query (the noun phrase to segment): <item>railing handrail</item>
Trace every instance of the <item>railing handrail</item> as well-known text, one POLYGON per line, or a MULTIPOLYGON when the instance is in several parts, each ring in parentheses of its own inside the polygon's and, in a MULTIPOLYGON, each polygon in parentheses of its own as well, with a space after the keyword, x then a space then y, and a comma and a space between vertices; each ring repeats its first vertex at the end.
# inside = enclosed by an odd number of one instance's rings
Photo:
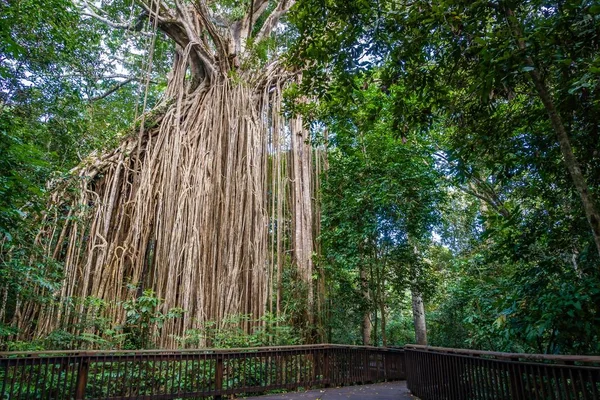
POLYGON ((32 351, 16 351, 0 352, 0 358, 25 357, 38 357, 64 355, 71 356, 131 355, 156 354, 164 355, 207 354, 219 354, 242 353, 306 350, 313 350, 333 348, 348 349, 360 349, 390 352, 401 352, 405 349, 412 349, 425 351, 473 356, 482 356, 512 360, 518 359, 536 361, 580 362, 584 363, 600 363, 600 356, 580 355, 556 355, 544 354, 500 352, 430 346, 411 344, 400 347, 385 347, 350 345, 324 343, 320 344, 273 346, 228 348, 168 349, 132 350, 54 350, 32 351))
POLYGON ((410 345, 403 346, 406 349, 410 349, 450 354, 454 354, 472 356, 485 356, 499 359, 516 360, 540 361, 569 362, 592 363, 600 363, 600 356, 576 355, 557 355, 543 354, 521 353, 496 352, 490 351, 463 349, 417 345, 410 345))
POLYGON ((208 348, 186 349, 161 349, 139 350, 58 350, 36 351, 16 351, 0 352, 0 358, 24 357, 67 356, 93 356, 116 355, 175 355, 198 354, 221 354, 240 353, 273 352, 306 350, 332 349, 336 348, 341 349, 359 349, 375 351, 394 352, 403 352, 402 348, 387 347, 365 346, 333 344, 310 344, 306 345, 296 345, 274 346, 231 348, 208 348))

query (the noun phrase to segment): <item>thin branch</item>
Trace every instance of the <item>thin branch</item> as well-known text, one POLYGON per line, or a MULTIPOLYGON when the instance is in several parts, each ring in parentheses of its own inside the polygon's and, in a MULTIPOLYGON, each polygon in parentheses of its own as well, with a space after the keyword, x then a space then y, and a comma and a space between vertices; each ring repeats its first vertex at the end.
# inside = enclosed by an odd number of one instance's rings
POLYGON ((267 9, 268 8, 269 0, 257 0, 259 1, 254 1, 254 4, 252 12, 252 25, 254 25, 267 9))
POLYGON ((121 82, 116 85, 103 94, 98 96, 93 97, 89 99, 90 102, 97 101, 105 98, 109 96, 117 91, 121 88, 133 81, 136 79, 134 78, 130 78, 123 81, 121 82))
POLYGON ((248 29, 247 37, 248 39, 251 35, 253 25, 254 11, 254 0, 250 0, 249 14, 249 18, 248 29))
POLYGON ((84 0, 84 4, 80 5, 76 3, 74 4, 81 10, 80 13, 81 15, 93 18, 113 28, 117 29, 121 29, 138 32, 145 36, 152 36, 152 33, 148 32, 143 32, 139 28, 137 23, 129 23, 115 22, 108 19, 96 13, 88 2, 84 0))
POLYGON ((142 80, 142 78, 132 78, 131 76, 123 74, 114 74, 116 75, 100 76, 95 79, 99 80, 116 79, 127 79, 142 80))
POLYGON ((483 201, 489 205, 497 212, 501 215, 506 218, 510 218, 512 213, 506 208, 502 202, 498 203, 494 201, 494 200, 483 194, 478 193, 475 188, 470 189, 461 185, 457 185, 457 188, 465 193, 473 196, 483 201))
POLYGON ((177 22, 176 17, 170 12, 173 11, 160 0, 152 0, 150 4, 143 0, 139 0, 138 2, 151 18, 155 18, 159 23, 173 23, 177 22), (155 3, 153 1, 158 1, 158 5, 157 9, 153 8, 155 3), (162 12, 166 15, 161 15, 162 12))

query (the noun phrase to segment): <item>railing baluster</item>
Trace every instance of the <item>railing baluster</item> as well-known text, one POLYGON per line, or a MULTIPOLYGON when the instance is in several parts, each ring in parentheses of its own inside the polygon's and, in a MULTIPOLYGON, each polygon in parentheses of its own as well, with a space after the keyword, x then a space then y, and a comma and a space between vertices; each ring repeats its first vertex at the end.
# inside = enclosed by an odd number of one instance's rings
MULTIPOLYGON (((67 356, 63 364, 63 370, 64 374, 64 378, 62 386, 63 388, 61 392, 64 399, 65 398, 69 398, 68 387, 69 389, 68 383, 69 373, 71 358, 70 356, 67 356)), ((20 396, 17 398, 20 399, 20 396)))
POLYGON ((467 364, 469 372, 468 371, 469 381, 470 394, 476 398, 478 397, 478 387, 476 377, 476 370, 475 359, 473 358, 467 358, 467 364))
POLYGON ((577 372, 582 392, 582 395, 584 400, 588 400, 589 398, 586 386, 583 377, 581 369, 578 369, 577 372))
POLYGON ((500 400, 505 400, 504 387, 504 382, 503 363, 497 363, 492 361, 492 363, 496 385, 496 392, 495 399, 500 400))
POLYGON ((592 388, 592 392, 593 400, 598 400, 597 384, 595 380, 593 378, 594 374, 593 371, 589 370, 587 372, 591 388, 592 388))
MULTIPOLYGON (((222 354, 218 354, 216 361, 215 370, 215 390, 218 394, 222 391, 223 387, 223 356, 222 354)), ((221 399, 221 395, 219 394, 215 396, 215 399, 221 399)))
POLYGON ((85 392, 88 378, 89 362, 89 358, 82 358, 80 361, 76 387, 75 400, 81 400, 85 398, 85 392))
POLYGON ((455 363, 455 356, 451 355, 447 357, 446 363, 447 367, 448 386, 447 395, 444 397, 447 399, 459 399, 458 392, 459 383, 458 380, 458 367, 455 363))
MULTIPOLYGON (((45 399, 46 397, 48 386, 47 382, 48 380, 48 375, 50 367, 50 360, 51 359, 47 358, 43 361, 45 361, 45 365, 43 377, 41 387, 42 391, 41 392, 41 399, 45 399)), ((0 392, 0 393, 4 393, 4 389, 0 392)))
POLYGON ((550 395, 549 397, 553 400, 559 400, 554 389, 553 379, 552 374, 553 369, 543 365, 542 369, 544 374, 547 379, 547 383, 546 385, 547 391, 550 395))
POLYGON ((552 379, 553 385, 552 389, 556 395, 557 400, 561 400, 563 399, 560 382, 559 379, 557 372, 557 368, 551 368, 552 379))
POLYGON ((433 386, 434 390, 435 399, 442 400, 448 398, 449 394, 449 369, 447 364, 448 358, 437 354, 435 354, 436 363, 438 366, 435 371, 437 374, 437 378, 433 386))
POLYGON ((106 367, 106 363, 107 361, 105 356, 101 356, 99 355, 95 357, 95 365, 96 365, 99 372, 100 378, 99 382, 100 392, 103 389, 106 378, 106 373, 105 375, 106 367))
POLYGON ((572 369, 569 369, 568 371, 570 382, 569 386, 571 387, 573 395, 573 397, 575 400, 579 400, 579 396, 578 396, 572 369))
POLYGON ((481 373, 480 359, 478 356, 473 359, 473 368, 474 384, 476 388, 476 399, 479 400, 483 400, 485 396, 483 389, 481 373))

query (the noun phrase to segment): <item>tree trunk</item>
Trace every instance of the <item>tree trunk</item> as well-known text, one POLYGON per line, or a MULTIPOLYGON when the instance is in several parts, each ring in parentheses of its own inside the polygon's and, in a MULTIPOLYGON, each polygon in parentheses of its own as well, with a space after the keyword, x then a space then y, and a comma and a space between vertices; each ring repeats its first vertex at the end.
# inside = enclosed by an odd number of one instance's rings
POLYGON ((413 288, 411 291, 412 297, 412 302, 413 316, 415 331, 416 340, 417 344, 422 345, 427 345, 427 333, 425 315, 424 304, 421 295, 419 291, 413 288))
POLYGON ((360 271, 361 289, 362 287, 363 298, 365 303, 364 307, 363 316, 362 329, 363 341, 363 345, 367 346, 371 344, 371 337, 372 327, 370 313, 370 295, 369 290, 368 279, 366 269, 364 265, 362 265, 360 271))
POLYGON ((381 319, 381 329, 382 345, 383 347, 387 347, 386 323, 386 318, 385 301, 382 301, 380 305, 381 319))
POLYGON ((380 301, 379 299, 381 318, 381 330, 382 346, 387 348, 386 323, 386 295, 385 288, 386 282, 385 278, 386 274, 386 264, 384 260, 382 263, 382 267, 380 279, 380 301))

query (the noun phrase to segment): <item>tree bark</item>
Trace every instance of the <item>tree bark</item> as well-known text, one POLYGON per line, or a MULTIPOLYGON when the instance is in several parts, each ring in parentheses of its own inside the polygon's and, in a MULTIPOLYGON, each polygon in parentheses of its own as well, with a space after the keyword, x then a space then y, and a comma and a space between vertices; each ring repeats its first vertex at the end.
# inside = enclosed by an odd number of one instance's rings
POLYGON ((412 297, 412 301, 413 317, 415 329, 416 342, 420 345, 427 345, 427 332, 425 314, 424 305, 421 294, 418 290, 413 288, 411 291, 412 297))
POLYGON ((561 151, 565 164, 582 202, 586 217, 591 229, 598 253, 600 256, 600 214, 590 193, 589 188, 580 166, 574 154, 570 139, 558 110, 556 109, 553 98, 538 69, 532 58, 527 53, 526 45, 521 27, 513 12, 509 7, 505 11, 507 19, 509 25, 515 38, 518 48, 524 53, 525 57, 526 66, 530 68, 529 74, 548 115, 552 126, 557 136, 561 151))
POLYGON ((383 294, 382 301, 380 302, 381 322, 381 331, 382 345, 383 347, 387 347, 386 323, 385 299, 385 294, 383 294))
POLYGON ((367 346, 371 344, 371 337, 372 327, 370 313, 369 309, 370 297, 368 281, 367 273, 365 267, 361 266, 360 272, 361 288, 362 288, 363 298, 365 302, 365 308, 363 314, 362 330, 363 338, 363 345, 367 346))
POLYGON ((386 294, 385 290, 386 286, 386 279, 385 279, 387 272, 387 263, 384 259, 380 258, 381 270, 380 270, 378 283, 379 287, 379 307, 381 315, 381 330, 382 346, 387 348, 386 323, 386 294))

